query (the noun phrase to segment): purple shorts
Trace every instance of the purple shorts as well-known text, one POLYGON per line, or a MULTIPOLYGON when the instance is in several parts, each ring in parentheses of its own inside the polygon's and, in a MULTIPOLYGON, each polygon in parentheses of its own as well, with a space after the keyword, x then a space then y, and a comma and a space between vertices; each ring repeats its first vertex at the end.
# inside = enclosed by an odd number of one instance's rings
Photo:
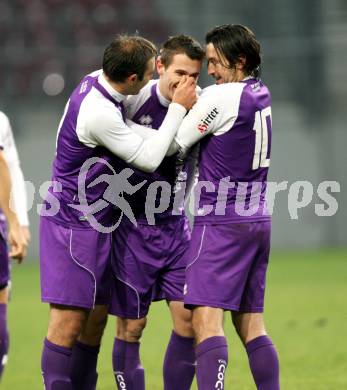
POLYGON ((137 227, 125 219, 113 234, 114 240, 114 255, 112 261, 113 275, 114 279, 112 285, 112 298, 110 308, 110 313, 119 317, 133 319, 145 317, 152 301, 164 299, 171 301, 183 301, 183 289, 185 281, 185 269, 186 265, 183 256, 188 247, 190 239, 190 228, 187 218, 178 218, 169 223, 153 226, 144 224, 137 227))
POLYGON ((193 230, 191 243, 185 256, 187 264, 186 275, 186 284, 184 290, 184 302, 186 307, 190 308, 194 306, 207 306, 242 312, 263 312, 266 272, 269 258, 270 244, 271 221, 261 222, 220 224, 212 225, 196 225, 193 230))
POLYGON ((86 308, 92 308, 96 305, 108 305, 110 300, 112 235, 100 233, 94 230, 69 228, 57 224, 47 217, 41 217, 40 224, 40 263, 41 285, 41 297, 43 302, 86 308))
POLYGON ((8 254, 8 246, 6 238, 6 230, 5 225, 1 223, 0 226, 0 290, 6 287, 8 284, 10 277, 10 262, 8 254))

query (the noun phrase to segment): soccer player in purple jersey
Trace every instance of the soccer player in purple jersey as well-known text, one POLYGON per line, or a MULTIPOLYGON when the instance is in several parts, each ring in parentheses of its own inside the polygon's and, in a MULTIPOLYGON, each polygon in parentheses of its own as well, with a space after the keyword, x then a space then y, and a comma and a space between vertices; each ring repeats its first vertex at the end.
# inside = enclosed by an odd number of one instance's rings
POLYGON ((7 325, 7 309, 9 288, 8 286, 10 277, 9 262, 9 257, 15 258, 20 263, 26 254, 26 248, 30 238, 28 217, 27 213, 25 184, 11 127, 9 120, 3 112, 0 112, 0 379, 7 360, 8 347, 9 343, 9 335, 7 325), (10 208, 10 195, 12 189, 12 195, 14 211, 10 208), (12 247, 10 254, 8 250, 8 241, 12 247))
MULTIPOLYGON (((183 290, 185 278, 185 263, 182 255, 188 247, 190 236, 189 223, 181 203, 176 211, 174 205, 177 175, 185 176, 193 171, 190 167, 186 166, 181 169, 181 162, 177 162, 177 154, 164 159, 162 163, 154 173, 149 174, 136 170, 135 183, 147 180, 146 184, 131 197, 131 204, 137 216, 137 226, 127 219, 113 232, 114 254, 112 265, 114 273, 113 294, 109 312, 117 316, 117 327, 113 353, 113 367, 118 389, 122 388, 141 390, 145 389, 144 371, 140 361, 140 339, 145 326, 150 305, 153 300, 167 299, 173 322, 173 330, 166 352, 163 370, 165 390, 189 390, 195 373, 194 335, 191 324, 191 312, 183 307, 183 290), (151 184, 165 181, 170 187, 168 206, 164 212, 156 214, 155 225, 150 224, 145 215, 145 205, 146 201, 154 204, 156 199, 148 199, 148 189, 151 184)), ((158 80, 152 80, 142 89, 138 95, 129 97, 125 103, 126 117, 138 124, 143 124, 156 131, 164 119, 178 84, 184 75, 198 79, 204 57, 204 51, 198 42, 184 34, 169 38, 164 44, 157 61, 158 80)))
POLYGON ((188 263, 186 271, 185 305, 193 310, 192 320, 196 339, 197 378, 199 390, 224 389, 224 378, 228 360, 228 348, 223 328, 223 311, 231 311, 234 325, 248 353, 250 367, 258 390, 279 390, 279 363, 275 348, 265 329, 263 314, 265 279, 269 256, 271 223, 265 200, 271 143, 271 97, 267 88, 258 77, 261 62, 260 46, 253 33, 246 27, 239 25, 224 25, 214 29, 206 35, 208 72, 216 80, 216 84, 203 90, 198 101, 182 123, 175 140, 182 154, 200 140, 199 179, 196 204, 197 211, 190 245, 186 254, 188 263))
POLYGON ((158 132, 145 140, 131 130, 124 121, 123 101, 127 95, 136 94, 152 78, 156 49, 152 43, 142 37, 118 35, 104 51, 103 69, 86 76, 73 92, 66 106, 58 131, 56 156, 53 165, 52 186, 47 194, 46 205, 41 214, 40 235, 41 301, 50 303, 50 318, 42 355, 42 371, 46 390, 95 389, 97 380, 96 365, 103 325, 110 297, 110 259, 112 245, 111 233, 104 233, 88 222, 92 215, 101 227, 109 228, 122 215, 108 202, 106 207, 98 207, 108 185, 99 179, 113 174, 121 159, 145 171, 154 171, 160 164, 186 112, 196 101, 195 82, 193 78, 186 77, 179 83, 165 118, 158 132), (81 207, 79 195, 81 166, 92 159, 93 163, 84 177, 85 199, 81 207), (57 200, 59 204, 57 211, 54 206, 57 200))

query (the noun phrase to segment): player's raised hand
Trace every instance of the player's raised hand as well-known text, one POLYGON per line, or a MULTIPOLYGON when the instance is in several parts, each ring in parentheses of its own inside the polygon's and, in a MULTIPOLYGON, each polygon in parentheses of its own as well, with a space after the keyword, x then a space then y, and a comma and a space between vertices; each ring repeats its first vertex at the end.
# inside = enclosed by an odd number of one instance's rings
POLYGON ((192 108, 192 106, 196 103, 197 99, 196 88, 196 80, 192 77, 187 76, 183 76, 180 81, 174 93, 172 101, 173 102, 180 104, 188 110, 192 108))
POLYGON ((9 230, 8 237, 10 248, 9 256, 21 263, 25 257, 27 253, 27 244, 22 232, 22 230, 19 224, 17 219, 12 220, 14 221, 9 221, 9 230))

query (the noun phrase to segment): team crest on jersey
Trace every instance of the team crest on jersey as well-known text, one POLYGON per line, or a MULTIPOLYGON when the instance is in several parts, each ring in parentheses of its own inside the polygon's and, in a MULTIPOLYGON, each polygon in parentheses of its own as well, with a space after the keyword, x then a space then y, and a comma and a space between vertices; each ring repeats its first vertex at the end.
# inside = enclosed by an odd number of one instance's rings
POLYGON ((80 94, 84 93, 87 89, 88 85, 88 80, 85 81, 81 84, 79 94, 80 94))
POLYGON ((150 127, 152 126, 153 118, 149 115, 142 115, 139 120, 140 124, 145 126, 150 127))
POLYGON ((260 89, 260 82, 257 82, 253 84, 252 83, 251 88, 253 92, 258 92, 260 89))
POLYGON ((198 128, 199 132, 203 134, 204 133, 206 132, 209 126, 219 113, 218 109, 216 108, 210 111, 210 112, 205 118, 201 120, 197 128, 198 128))

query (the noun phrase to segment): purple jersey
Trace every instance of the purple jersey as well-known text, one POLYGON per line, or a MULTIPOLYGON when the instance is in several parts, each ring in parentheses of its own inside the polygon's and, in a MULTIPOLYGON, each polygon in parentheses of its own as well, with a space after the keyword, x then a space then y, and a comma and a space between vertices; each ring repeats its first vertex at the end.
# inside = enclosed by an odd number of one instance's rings
POLYGON ((199 172, 199 184, 196 190, 197 202, 195 210, 195 224, 214 223, 247 222, 266 220, 270 219, 265 200, 271 145, 271 98, 267 87, 260 81, 253 78, 249 78, 242 81, 212 86, 204 89, 197 103, 182 124, 176 139, 180 145, 189 146, 200 139, 199 172))
MULTIPOLYGON (((145 212, 145 205, 148 187, 153 183, 157 181, 164 181, 168 183, 171 189, 170 198, 170 203, 168 209, 155 217, 161 221, 166 219, 172 217, 177 175, 181 167, 177 161, 177 154, 169 157, 165 157, 163 161, 154 173, 147 173, 133 168, 135 172, 132 177, 132 184, 139 183, 144 180, 148 180, 146 184, 132 196, 130 200, 134 213, 138 216, 141 223, 146 223, 145 212)), ((126 116, 134 122, 157 130, 161 125, 166 115, 170 102, 160 95, 158 84, 158 80, 153 80, 142 89, 138 95, 130 97, 125 104, 126 108, 126 116)), ((156 199, 156 205, 160 202, 161 193, 158 191, 156 199)), ((182 213, 184 217, 183 205, 181 205, 182 213)))
MULTIPOLYGON (((66 107, 64 115, 61 121, 58 133, 56 156, 53 165, 53 170, 52 181, 59 183, 61 188, 57 189, 50 188, 49 193, 59 200, 60 206, 58 213, 52 217, 56 223, 69 226, 81 226, 90 227, 87 220, 89 218, 81 211, 75 209, 69 205, 72 204, 79 205, 78 192, 78 183, 80 171, 83 164, 90 158, 99 158, 110 163, 114 161, 114 155, 104 147, 100 146, 90 147, 81 142, 77 133, 77 129, 81 124, 80 112, 82 104, 91 93, 96 94, 110 102, 114 105, 114 109, 123 112, 123 108, 122 104, 112 97, 98 81, 99 73, 96 72, 85 77, 73 92, 66 107)), ((88 185, 104 174, 112 174, 111 167, 100 161, 89 168, 84 184, 88 205, 92 204, 101 198, 107 188, 108 184, 104 182, 94 185, 88 190, 88 185)), ((112 223, 112 219, 116 218, 113 206, 110 203, 109 206, 98 212, 93 216, 101 223, 108 225, 112 223)), ((50 203, 48 197, 46 202, 50 203)))

